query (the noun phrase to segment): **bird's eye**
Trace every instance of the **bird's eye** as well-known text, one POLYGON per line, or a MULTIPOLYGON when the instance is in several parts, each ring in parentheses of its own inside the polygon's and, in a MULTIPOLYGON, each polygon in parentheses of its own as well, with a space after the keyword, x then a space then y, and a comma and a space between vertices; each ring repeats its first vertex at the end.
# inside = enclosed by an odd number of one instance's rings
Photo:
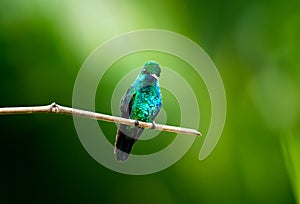
POLYGON ((143 69, 142 72, 145 73, 146 73, 146 69, 143 69))

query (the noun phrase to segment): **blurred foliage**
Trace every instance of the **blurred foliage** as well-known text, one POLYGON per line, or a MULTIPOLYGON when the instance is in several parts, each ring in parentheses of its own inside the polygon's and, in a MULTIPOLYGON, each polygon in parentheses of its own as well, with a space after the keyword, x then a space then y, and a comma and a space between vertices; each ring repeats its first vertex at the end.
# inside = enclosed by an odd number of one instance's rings
MULTIPOLYGON (((300 115, 300 60, 299 38, 300 34, 300 1, 236 1, 136 1, 67 0, 61 1, 29 0, 1 0, 0 5, 0 62, 1 72, 0 89, 1 95, 0 106, 18 106, 48 104, 53 101, 69 106, 72 106, 72 91, 78 70, 88 55, 100 44, 111 38, 123 33, 138 29, 153 28, 170 30, 184 35, 196 42, 208 53, 218 68, 223 80, 227 96, 228 107, 226 124, 221 139, 213 153, 205 161, 198 161, 198 154, 204 138, 197 138, 192 147, 182 159, 171 167, 161 172, 145 176, 129 176, 110 171, 93 160, 85 150, 78 139, 71 117, 59 115, 13 115, 0 117, 1 131, 1 190, 0 199, 1 203, 19 202, 40 203, 67 202, 146 203, 297 203, 300 198, 300 163, 299 159, 300 115)), ((208 94, 203 84, 199 84, 199 78, 193 78, 192 69, 180 69, 185 64, 179 60, 162 54, 152 53, 142 53, 126 57, 115 63, 100 83, 96 99, 98 112, 111 113, 110 107, 112 88, 122 76, 135 67, 128 66, 134 62, 140 65, 145 62, 145 56, 151 56, 181 74, 193 88, 197 96, 201 113, 201 130, 204 134, 209 126, 210 110, 208 94), (120 73, 118 67, 124 67, 120 73)), ((150 144, 156 148, 150 148, 147 142, 141 141, 141 146, 135 149, 137 154, 154 152, 169 144, 172 136, 162 132, 161 138, 155 138, 150 144)), ((164 90, 165 109, 168 115, 179 108, 171 94, 164 90)), ((103 131, 112 136, 109 140, 113 143, 116 130, 115 124, 99 123, 103 131)), ((176 111, 174 117, 168 117, 167 123, 178 123, 176 111)))

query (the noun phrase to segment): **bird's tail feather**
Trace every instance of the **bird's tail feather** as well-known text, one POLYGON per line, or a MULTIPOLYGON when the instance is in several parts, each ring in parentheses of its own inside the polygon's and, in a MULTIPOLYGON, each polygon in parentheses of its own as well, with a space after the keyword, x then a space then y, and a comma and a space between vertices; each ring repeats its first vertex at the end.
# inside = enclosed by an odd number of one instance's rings
POLYGON ((127 130, 125 125, 120 125, 120 128, 119 128, 116 136, 115 149, 116 160, 120 161, 124 161, 127 160, 132 149, 133 145, 137 140, 142 133, 144 129, 142 128, 135 127, 131 127, 129 131, 127 130), (125 133, 128 132, 128 134, 125 133))
POLYGON ((127 160, 132 149, 133 144, 135 143, 136 139, 129 137, 121 131, 119 129, 116 138, 117 136, 117 138, 115 146, 115 150, 116 158, 118 161, 123 161, 127 160))

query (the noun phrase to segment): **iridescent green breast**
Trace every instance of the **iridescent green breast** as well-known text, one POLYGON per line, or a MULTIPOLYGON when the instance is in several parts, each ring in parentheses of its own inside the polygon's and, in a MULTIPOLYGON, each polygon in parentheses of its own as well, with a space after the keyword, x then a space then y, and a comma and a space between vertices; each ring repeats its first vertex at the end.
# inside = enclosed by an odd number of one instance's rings
POLYGON ((160 110, 161 108, 161 96, 159 86, 153 85, 155 86, 147 86, 142 88, 137 91, 134 100, 131 111, 130 118, 133 119, 142 121, 147 122, 152 122, 160 110))

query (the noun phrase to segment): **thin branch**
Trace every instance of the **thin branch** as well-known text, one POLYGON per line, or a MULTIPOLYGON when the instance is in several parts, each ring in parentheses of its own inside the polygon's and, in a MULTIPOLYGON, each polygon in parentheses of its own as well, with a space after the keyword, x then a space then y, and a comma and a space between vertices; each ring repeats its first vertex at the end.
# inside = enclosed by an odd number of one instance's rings
POLYGON ((100 120, 134 126, 135 125, 139 127, 146 128, 151 128, 155 130, 159 130, 178 133, 194 135, 198 136, 202 136, 201 133, 193 129, 179 127, 159 124, 155 124, 154 129, 152 123, 143 122, 139 120, 137 125, 136 120, 129 119, 113 116, 82 110, 63 106, 59 105, 54 102, 52 104, 44 106, 21 107, 10 107, 0 108, 0 115, 11 114, 22 114, 45 113, 51 113, 62 114, 73 115, 87 118, 100 120))

